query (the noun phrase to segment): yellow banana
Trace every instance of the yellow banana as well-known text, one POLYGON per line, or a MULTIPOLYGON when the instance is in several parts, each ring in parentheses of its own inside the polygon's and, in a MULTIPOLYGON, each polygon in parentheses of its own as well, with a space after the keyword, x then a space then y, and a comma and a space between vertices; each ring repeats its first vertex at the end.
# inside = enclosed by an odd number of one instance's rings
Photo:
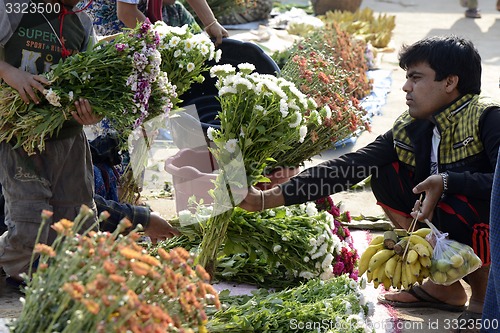
POLYGON ((360 277, 362 275, 367 271, 370 260, 373 256, 374 254, 383 249, 383 245, 381 242, 380 244, 372 245, 368 246, 367 248, 362 254, 359 260, 358 267, 358 273, 360 277))
POLYGON ((400 289, 401 284, 402 266, 402 259, 399 257, 397 261, 394 273, 392 279, 392 286, 396 288, 400 289))
POLYGON ((411 234, 414 234, 419 236, 423 238, 425 238, 431 231, 431 229, 429 228, 421 228, 417 230, 412 232, 411 234))
POLYGON ((422 244, 418 243, 413 245, 412 249, 416 251, 420 257, 430 257, 432 253, 432 252, 430 253, 428 249, 422 244))
POLYGON ((420 275, 421 266, 419 261, 418 260, 413 263, 409 265, 412 276, 413 275, 417 277, 420 275))
POLYGON ((382 282, 385 290, 388 291, 390 289, 391 283, 391 279, 389 277, 385 276, 382 282))
POLYGON ((410 234, 408 241, 415 244, 421 244, 425 246, 429 252, 429 253, 433 253, 433 249, 429 242, 425 239, 418 235, 414 234, 412 234, 411 236, 410 234))
POLYGON ((409 287, 408 280, 406 272, 406 263, 402 262, 401 280, 402 288, 404 289, 408 289, 409 287))
POLYGON ((373 255, 370 260, 368 266, 368 271, 373 271, 384 263, 395 254, 393 250, 386 249, 382 249, 373 255))
POLYGON ((421 267, 420 276, 424 279, 430 276, 430 272, 428 267, 421 266, 423 267, 421 267))
POLYGON ((366 271, 367 282, 372 282, 373 280, 373 272, 366 271))
POLYGON ((428 257, 419 256, 419 261, 422 267, 429 268, 431 267, 432 263, 430 258, 428 257))
POLYGON ((388 277, 392 279, 394 277, 395 271, 396 266, 400 256, 396 254, 389 259, 387 261, 385 265, 385 273, 388 277))
POLYGON ((384 279, 388 276, 385 273, 385 268, 387 261, 382 264, 382 265, 377 268, 377 281, 381 283, 383 283, 384 279))
POLYGON ((381 244, 384 240, 384 235, 376 235, 376 236, 372 238, 371 243, 370 241, 369 245, 374 245, 381 244))
POLYGON ((408 288, 415 284, 416 280, 417 280, 417 276, 413 275, 410 265, 406 263, 403 263, 404 266, 406 266, 405 273, 406 271, 406 277, 408 285, 408 288))
POLYGON ((407 254, 406 258, 406 262, 409 264, 412 264, 418 261, 419 254, 415 251, 416 250, 410 249, 407 254))

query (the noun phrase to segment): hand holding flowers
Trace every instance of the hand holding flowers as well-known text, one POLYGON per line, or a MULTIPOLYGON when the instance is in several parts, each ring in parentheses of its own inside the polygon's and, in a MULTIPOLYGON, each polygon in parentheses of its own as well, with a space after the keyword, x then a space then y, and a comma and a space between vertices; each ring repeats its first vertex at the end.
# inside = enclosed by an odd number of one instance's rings
POLYGON ((174 93, 166 80, 159 80, 161 58, 157 48, 159 40, 148 21, 135 28, 123 33, 110 42, 103 41, 97 44, 94 49, 71 56, 54 66, 48 73, 44 74, 50 85, 43 93, 45 101, 37 105, 24 103, 16 90, 4 84, 0 90, 0 141, 14 141, 17 147, 22 147, 29 155, 44 151, 45 140, 58 133, 70 118, 75 108, 74 104, 75 98, 84 98, 89 101, 94 113, 110 120, 115 128, 126 137, 131 130, 137 127, 150 116, 149 104, 152 91, 160 88, 166 97, 155 102, 155 114, 168 113, 171 106, 169 99, 174 93))

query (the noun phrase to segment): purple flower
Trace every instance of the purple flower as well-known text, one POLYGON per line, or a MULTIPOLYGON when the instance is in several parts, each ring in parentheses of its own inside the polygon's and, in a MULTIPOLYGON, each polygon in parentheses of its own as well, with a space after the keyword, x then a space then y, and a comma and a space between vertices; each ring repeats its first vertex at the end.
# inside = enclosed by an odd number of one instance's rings
POLYGON ((127 45, 122 43, 117 43, 115 46, 116 50, 119 52, 121 52, 127 48, 127 45))

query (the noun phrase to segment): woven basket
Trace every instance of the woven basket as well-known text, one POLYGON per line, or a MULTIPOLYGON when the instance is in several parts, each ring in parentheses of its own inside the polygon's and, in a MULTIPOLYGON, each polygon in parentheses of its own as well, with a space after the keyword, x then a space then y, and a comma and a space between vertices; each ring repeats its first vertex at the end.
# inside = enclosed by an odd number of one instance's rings
POLYGON ((337 10, 355 12, 358 8, 359 10, 362 0, 311 0, 315 15, 324 15, 328 11, 332 11, 337 10))

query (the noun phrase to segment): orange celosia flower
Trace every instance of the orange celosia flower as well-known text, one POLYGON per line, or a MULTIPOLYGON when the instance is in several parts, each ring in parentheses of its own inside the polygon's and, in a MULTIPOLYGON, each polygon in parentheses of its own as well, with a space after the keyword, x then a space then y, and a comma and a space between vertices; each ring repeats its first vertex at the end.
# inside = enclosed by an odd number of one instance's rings
POLYGON ((86 307, 89 312, 95 315, 99 313, 100 308, 99 304, 92 300, 86 299, 82 299, 81 301, 86 307))
POLYGON ((60 221, 55 223, 51 225, 51 228, 57 232, 58 234, 62 234, 67 236, 72 234, 72 228, 74 224, 72 221, 65 219, 61 219, 60 221))
POLYGON ((142 262, 137 261, 135 262, 131 262, 130 265, 131 268, 134 273, 135 274, 139 276, 146 276, 151 269, 152 269, 150 265, 147 264, 142 262))
POLYGON ((34 250, 35 253, 40 253, 44 255, 46 255, 50 257, 55 257, 56 255, 56 253, 52 247, 48 245, 39 243, 35 245, 34 250))
POLYGON ((142 255, 141 253, 137 251, 127 247, 120 249, 119 251, 121 255, 128 259, 139 259, 142 255))
POLYGON ((116 273, 117 269, 116 265, 112 262, 108 260, 106 260, 105 262, 104 260, 103 266, 107 273, 112 274, 116 273))
POLYGON ((199 278, 207 282, 210 280, 210 276, 206 271, 201 265, 197 265, 196 268, 196 273, 199 278))
POLYGON ((114 274, 110 274, 112 275, 109 275, 109 279, 116 283, 124 283, 126 280, 126 278, 122 276, 114 274))
POLYGON ((159 260, 149 255, 145 254, 144 254, 138 259, 141 260, 143 262, 148 264, 152 266, 157 266, 157 267, 161 266, 161 264, 159 260))
POLYGON ((77 300, 81 299, 85 291, 85 288, 81 283, 77 282, 73 282, 69 283, 65 283, 62 288, 65 292, 69 294, 73 299, 77 300))

